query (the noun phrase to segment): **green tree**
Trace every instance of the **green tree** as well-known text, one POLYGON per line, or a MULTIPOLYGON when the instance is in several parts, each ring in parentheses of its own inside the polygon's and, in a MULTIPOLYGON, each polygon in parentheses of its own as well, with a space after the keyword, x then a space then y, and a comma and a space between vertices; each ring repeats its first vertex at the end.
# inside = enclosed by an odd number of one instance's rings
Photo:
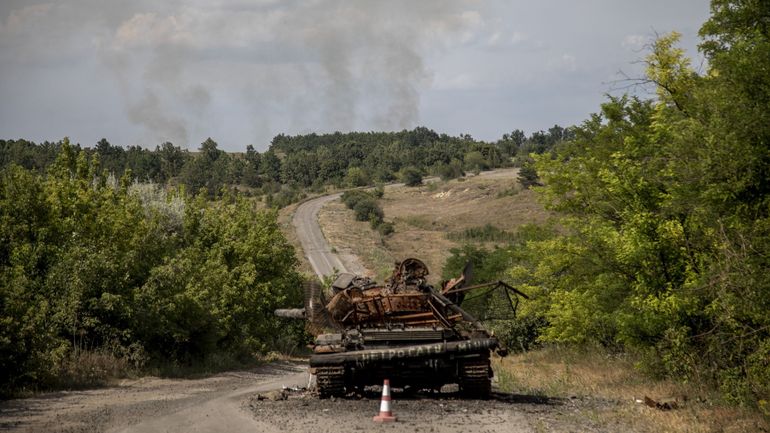
POLYGON ((180 175, 182 169, 189 158, 187 151, 175 146, 169 142, 165 142, 161 145, 156 147, 155 153, 158 154, 160 162, 160 175, 157 181, 162 182, 166 182, 180 175))
POLYGON ((365 186, 369 184, 370 180, 366 173, 360 167, 356 167, 349 168, 345 177, 345 182, 350 186, 354 187, 365 186))
MULTIPOLYGON (((770 390, 762 378, 770 376, 770 366, 763 357, 770 346, 770 282, 768 260, 770 249, 770 198, 768 191, 770 120, 770 74, 759 72, 770 68, 770 43, 767 32, 768 10, 761 2, 713 1, 711 19, 702 27, 703 49, 711 65, 705 75, 696 74, 677 45, 678 34, 665 35, 654 44, 647 60, 647 78, 655 85, 659 98, 650 102, 628 97, 610 98, 601 111, 570 132, 570 140, 535 158, 535 165, 544 185, 540 193, 549 210, 559 213, 564 235, 528 245, 539 260, 530 267, 532 285, 548 321, 541 338, 552 341, 575 342, 590 340, 647 352, 648 367, 681 378, 710 375, 720 386, 725 396, 736 401, 768 401, 770 390)), ((547 136, 537 135, 534 142, 547 142, 547 136)))
POLYGON ((135 182, 129 169, 118 183, 107 182, 97 156, 72 146, 64 139, 57 158, 45 175, 32 173, 15 165, 0 170, 0 319, 0 394, 24 386, 53 386, 65 379, 68 366, 76 365, 80 354, 91 349, 107 352, 133 363, 153 362, 197 362, 215 354, 243 357, 275 346, 277 339, 288 338, 270 313, 276 307, 300 302, 300 281, 293 250, 279 230, 276 213, 255 210, 252 202, 228 193, 217 202, 207 202, 204 194, 194 198, 153 184, 135 182))
POLYGON ((541 186, 540 179, 531 159, 528 159, 522 166, 519 171, 518 178, 519 181, 524 188, 528 189, 533 186, 541 186))
POLYGON ((404 184, 411 187, 422 185, 423 181, 422 175, 420 171, 416 168, 412 167, 407 167, 402 170, 401 175, 401 179, 404 184))

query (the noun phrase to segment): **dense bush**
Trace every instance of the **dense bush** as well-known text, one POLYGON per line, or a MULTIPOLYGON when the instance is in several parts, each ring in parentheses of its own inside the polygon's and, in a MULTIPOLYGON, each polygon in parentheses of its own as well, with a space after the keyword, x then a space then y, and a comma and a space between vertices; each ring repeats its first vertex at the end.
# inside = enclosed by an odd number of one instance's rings
POLYGON ((280 233, 274 212, 256 212, 250 202, 228 194, 220 203, 209 203, 203 195, 194 198, 153 185, 133 184, 129 173, 118 182, 99 171, 99 158, 88 159, 84 152, 77 153, 64 140, 57 160, 43 176, 14 165, 4 168, 0 174, 0 389, 3 393, 22 386, 44 386, 56 383, 57 373, 69 364, 69 360, 87 351, 105 352, 134 364, 159 360, 191 363, 215 353, 243 356, 269 349, 281 330, 270 316, 274 307, 299 302, 300 279, 295 269, 294 251, 280 233))
POLYGON ((464 176, 465 174, 463 167, 462 162, 455 158, 448 163, 442 163, 438 164, 435 168, 435 174, 439 176, 443 181, 446 181, 464 176))
POLYGON ((384 215, 382 210, 376 202, 372 199, 367 199, 358 201, 353 208, 357 221, 372 221, 375 225, 382 221, 384 215))
POLYGON ((727 400, 753 404, 768 411, 770 366, 770 180, 770 33, 767 26, 770 14, 763 2, 712 1, 712 17, 700 31, 705 40, 701 46, 710 66, 706 75, 697 75, 676 45, 678 34, 661 37, 652 47, 646 75, 657 91, 657 100, 643 100, 627 96, 610 98, 597 113, 572 131, 573 139, 554 148, 552 152, 534 156, 536 171, 543 184, 538 193, 548 209, 558 214, 560 230, 550 237, 512 246, 507 279, 534 297, 522 305, 522 317, 540 326, 538 340, 563 343, 593 342, 642 354, 645 370, 684 380, 713 381, 727 400))
POLYGON ((401 179, 403 183, 407 186, 412 187, 422 185, 423 181, 422 173, 418 169, 414 167, 408 167, 403 169, 401 173, 401 179))
MULTIPOLYGON (((379 188, 372 193, 361 190, 355 190, 347 191, 342 195, 341 199, 344 204, 355 213, 356 220, 361 221, 369 221, 373 230, 380 228, 383 223, 384 213, 377 201, 379 194, 379 188)), ((379 231, 386 232, 391 233, 393 228, 391 224, 379 231)))
POLYGON ((351 190, 343 193, 341 200, 349 209, 353 209, 359 201, 374 200, 374 196, 371 194, 363 190, 351 190))

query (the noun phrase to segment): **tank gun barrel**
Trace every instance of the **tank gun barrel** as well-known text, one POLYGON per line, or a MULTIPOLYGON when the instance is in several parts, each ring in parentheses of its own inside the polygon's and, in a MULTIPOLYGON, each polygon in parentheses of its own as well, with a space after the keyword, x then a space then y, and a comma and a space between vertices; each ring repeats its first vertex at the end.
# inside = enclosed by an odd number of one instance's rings
POLYGON ((274 313, 278 317, 294 319, 300 319, 302 320, 307 319, 307 316, 305 308, 296 308, 292 309, 276 309, 274 313))
POLYGON ((454 312, 461 315, 465 320, 471 323, 478 329, 483 329, 482 324, 473 316, 467 312, 450 300, 438 292, 432 289, 431 294, 435 300, 441 304, 444 307, 448 308, 454 312))

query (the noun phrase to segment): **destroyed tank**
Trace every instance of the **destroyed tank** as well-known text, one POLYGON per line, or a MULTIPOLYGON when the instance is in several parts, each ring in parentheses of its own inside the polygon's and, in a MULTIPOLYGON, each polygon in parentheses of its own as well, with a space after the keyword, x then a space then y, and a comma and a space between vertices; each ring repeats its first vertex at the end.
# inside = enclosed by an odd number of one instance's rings
POLYGON ((308 330, 316 336, 309 361, 311 373, 316 375, 317 390, 321 398, 345 395, 352 392, 363 392, 364 387, 382 384, 384 379, 389 379, 392 387, 411 391, 426 389, 438 390, 446 384, 457 384, 462 395, 474 398, 486 398, 490 395, 492 371, 490 365, 490 353, 494 350, 503 357, 507 352, 501 344, 479 321, 460 306, 467 291, 492 286, 526 298, 524 294, 501 281, 473 286, 468 285, 470 269, 467 265, 462 275, 442 284, 440 291, 427 283, 428 268, 420 260, 411 258, 396 264, 394 272, 383 286, 368 278, 349 274, 340 274, 331 285, 331 293, 325 294, 318 283, 306 286, 305 309, 276 310, 277 316, 308 319, 308 330))

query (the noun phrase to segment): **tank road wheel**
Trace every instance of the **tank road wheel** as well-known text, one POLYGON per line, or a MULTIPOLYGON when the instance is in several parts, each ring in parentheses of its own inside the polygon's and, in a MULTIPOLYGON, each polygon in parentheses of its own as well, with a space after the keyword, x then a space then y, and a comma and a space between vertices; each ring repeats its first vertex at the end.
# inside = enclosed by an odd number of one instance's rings
POLYGON ((461 370, 460 385, 461 394, 466 397, 484 399, 488 399, 491 391, 490 363, 488 359, 482 359, 480 360, 466 361, 460 366, 461 370))
POLYGON ((318 392, 320 398, 341 397, 345 395, 344 378, 345 368, 341 366, 339 367, 318 367, 316 371, 318 392))

